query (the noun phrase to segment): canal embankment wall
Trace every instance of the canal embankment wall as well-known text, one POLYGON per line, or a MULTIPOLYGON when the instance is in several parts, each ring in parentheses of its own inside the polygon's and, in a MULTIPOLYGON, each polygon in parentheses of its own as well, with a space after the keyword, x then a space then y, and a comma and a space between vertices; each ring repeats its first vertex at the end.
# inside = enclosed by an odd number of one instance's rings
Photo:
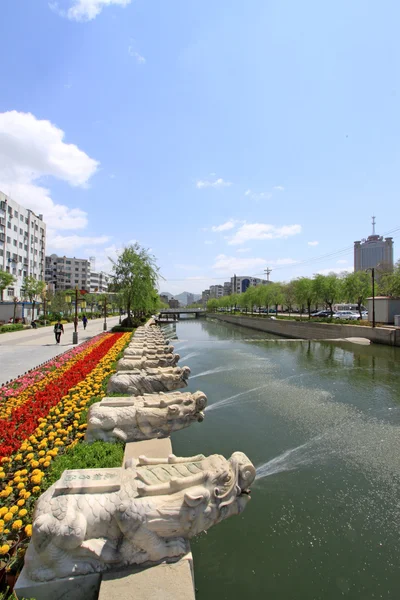
POLYGON ((302 321, 273 319, 266 317, 230 315, 218 313, 207 313, 207 317, 216 319, 221 321, 255 330, 270 333, 291 339, 321 340, 330 339, 339 339, 356 337, 369 339, 373 343, 395 346, 400 346, 400 328, 380 327, 373 328, 369 326, 355 325, 348 325, 329 323, 318 323, 311 321, 302 321))

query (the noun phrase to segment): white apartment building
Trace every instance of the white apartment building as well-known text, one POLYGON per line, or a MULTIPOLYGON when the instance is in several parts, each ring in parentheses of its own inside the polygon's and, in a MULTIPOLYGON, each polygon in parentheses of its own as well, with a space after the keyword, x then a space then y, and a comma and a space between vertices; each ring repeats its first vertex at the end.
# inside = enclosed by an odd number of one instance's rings
POLYGON ((106 273, 102 271, 98 272, 94 271, 90 271, 90 293, 104 293, 108 291, 108 288, 110 276, 106 273))
POLYGON ((91 279, 90 261, 86 259, 78 259, 74 257, 59 257, 56 253, 46 257, 45 262, 46 266, 45 271, 45 280, 54 291, 63 291, 77 288, 80 290, 90 291, 91 279))
POLYGON ((45 269, 46 226, 43 220, 43 215, 37 215, 29 209, 25 208, 0 191, 0 269, 11 273, 15 279, 14 283, 5 290, 3 296, 5 301, 12 301, 14 297, 21 298, 21 288, 25 277, 32 276, 39 280, 44 280, 45 269))

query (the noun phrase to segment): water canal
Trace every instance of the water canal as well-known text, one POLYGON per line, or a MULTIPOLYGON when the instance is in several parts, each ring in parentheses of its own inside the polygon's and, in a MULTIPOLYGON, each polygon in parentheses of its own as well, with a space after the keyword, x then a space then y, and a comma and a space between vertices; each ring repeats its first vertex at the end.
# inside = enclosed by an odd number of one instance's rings
POLYGON ((204 422, 173 435, 174 452, 178 455, 221 453, 229 457, 234 450, 243 450, 258 468, 258 479, 253 486, 252 499, 243 514, 225 521, 192 542, 198 600, 278 599, 282 600, 395 599, 400 598, 400 516, 399 493, 400 461, 400 348, 286 340, 216 321, 190 320, 163 328, 178 337, 172 342, 182 358, 180 365, 188 364, 192 371, 188 390, 201 389, 208 395, 209 405, 204 422))

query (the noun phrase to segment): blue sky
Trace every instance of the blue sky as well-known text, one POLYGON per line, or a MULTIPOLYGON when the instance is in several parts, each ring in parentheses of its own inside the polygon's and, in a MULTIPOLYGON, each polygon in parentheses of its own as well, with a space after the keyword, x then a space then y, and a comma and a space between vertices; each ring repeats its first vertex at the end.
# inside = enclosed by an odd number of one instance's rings
MULTIPOLYGON (((240 0, 63 0, 1 0, 0 29, 2 42, 0 112, 0 189, 45 216, 48 227, 48 250, 81 257, 96 256, 98 268, 105 268, 123 245, 135 240, 155 253, 165 279, 160 288, 170 292, 200 291, 233 275, 261 275, 266 265, 273 269, 271 279, 281 281, 321 271, 352 269, 352 242, 371 234, 371 214, 377 215, 377 233, 385 234, 400 227, 398 189, 400 150, 400 37, 398 33, 400 5, 397 1, 339 0, 332 4, 315 0, 296 1, 240 0)), ((399 242, 394 231, 396 260, 399 242)))

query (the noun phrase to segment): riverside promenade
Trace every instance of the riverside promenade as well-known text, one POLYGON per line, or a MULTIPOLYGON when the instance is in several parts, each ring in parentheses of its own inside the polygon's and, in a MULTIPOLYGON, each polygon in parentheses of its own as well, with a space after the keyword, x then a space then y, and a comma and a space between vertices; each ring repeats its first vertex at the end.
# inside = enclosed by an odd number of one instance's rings
MULTIPOLYGON (((53 326, 5 333, 0 335, 0 385, 15 378, 29 370, 50 359, 65 352, 73 347, 72 338, 74 327, 73 323, 64 324, 64 333, 61 337, 61 343, 56 345, 53 326)), ((102 332, 103 328, 104 318, 88 320, 86 331, 80 321, 78 327, 78 339, 81 343, 102 332)), ((107 331, 119 323, 119 316, 107 318, 107 331)))

